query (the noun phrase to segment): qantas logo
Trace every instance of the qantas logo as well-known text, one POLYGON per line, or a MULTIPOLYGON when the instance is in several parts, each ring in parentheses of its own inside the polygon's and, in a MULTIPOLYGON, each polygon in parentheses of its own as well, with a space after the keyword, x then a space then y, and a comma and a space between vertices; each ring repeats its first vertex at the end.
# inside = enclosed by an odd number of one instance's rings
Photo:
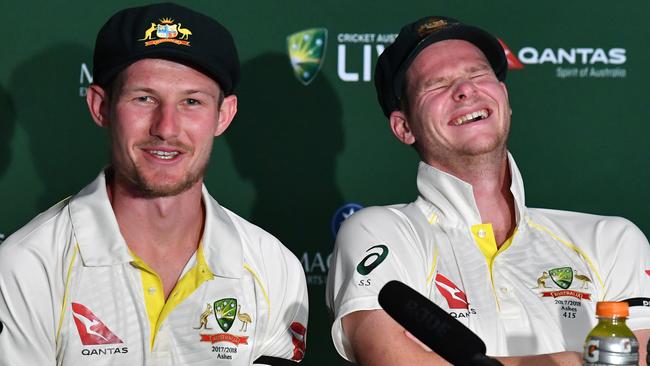
POLYGON ((305 326, 298 322, 294 322, 290 325, 290 329, 292 338, 292 342, 294 346, 292 360, 296 361, 300 361, 303 359, 306 347, 306 334, 307 330, 305 326))
POLYGON ((440 292, 445 298, 447 302, 450 309, 468 309, 469 305, 465 293, 461 290, 451 281, 441 274, 438 273, 435 280, 436 286, 440 292))
POLYGON ((92 311, 83 305, 78 303, 72 303, 72 308, 74 320, 83 345, 93 345, 116 344, 123 343, 121 339, 116 336, 92 311))
POLYGON ((525 67, 505 43, 501 39, 497 39, 503 48, 505 53, 508 65, 508 69, 522 69, 525 67))

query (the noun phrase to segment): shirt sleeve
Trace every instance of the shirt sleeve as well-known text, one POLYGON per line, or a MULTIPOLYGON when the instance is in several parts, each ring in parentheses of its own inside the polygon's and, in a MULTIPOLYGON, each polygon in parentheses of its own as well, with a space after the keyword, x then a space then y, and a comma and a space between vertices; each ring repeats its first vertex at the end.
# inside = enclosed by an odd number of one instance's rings
POLYGON ((298 362, 303 359, 306 348, 308 309, 308 296, 306 280, 304 271, 300 263, 294 254, 276 240, 274 245, 264 245, 263 253, 270 311, 268 324, 263 341, 255 357, 263 356, 283 358, 298 362))
POLYGON ((598 254, 603 260, 605 268, 601 273, 604 273, 605 301, 620 301, 627 300, 630 304, 630 315, 626 324, 633 330, 650 329, 650 246, 646 237, 633 223, 621 218, 615 218, 612 226, 604 228, 602 237, 606 238, 607 242, 602 242, 599 248, 610 248, 606 250, 601 249, 598 254))
POLYGON ((23 365, 54 365, 56 361, 56 355, 55 336, 56 332, 54 302, 50 282, 53 273, 48 273, 47 266, 37 251, 32 251, 23 247, 12 241, 10 236, 0 247, 0 365, 4 366, 23 365))
POLYGON ((418 236, 407 218, 398 211, 383 207, 371 207, 358 211, 345 221, 338 232, 327 283, 326 296, 327 305, 333 313, 332 339, 339 354, 346 359, 354 362, 352 348, 343 332, 341 320, 344 316, 356 311, 380 309, 377 296, 382 287, 391 280, 398 280, 421 292, 425 289, 428 259, 418 236))

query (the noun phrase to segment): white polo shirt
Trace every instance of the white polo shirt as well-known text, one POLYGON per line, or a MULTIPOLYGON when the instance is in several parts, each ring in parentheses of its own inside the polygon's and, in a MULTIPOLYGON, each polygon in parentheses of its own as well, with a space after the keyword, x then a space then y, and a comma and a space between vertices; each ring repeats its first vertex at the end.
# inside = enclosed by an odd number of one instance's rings
POLYGON ((305 349, 308 301, 304 273, 298 259, 274 237, 222 207, 203 189, 206 220, 201 246, 187 264, 179 281, 166 302, 159 276, 141 260, 130 252, 122 236, 107 196, 105 178, 102 172, 97 179, 75 196, 60 203, 40 215, 7 239, 0 247, 0 322, 4 323, 0 336, 0 365, 249 365, 261 355, 300 360, 305 349))
MULTIPOLYGON (((595 305, 597 301, 613 301, 650 296, 650 247, 646 238, 636 226, 622 218, 525 207, 522 179, 513 159, 509 156, 512 179, 511 191, 515 199, 517 227, 515 234, 497 250, 491 224, 483 224, 475 202, 471 185, 420 162, 417 182, 420 195, 416 201, 407 205, 365 208, 344 222, 338 234, 329 274, 326 299, 335 316, 331 334, 338 352, 348 360, 354 361, 352 349, 342 330, 341 318, 354 311, 380 309, 377 299, 378 291, 390 280, 399 280, 426 296, 482 338, 490 356, 532 355, 564 351, 582 351, 584 339, 596 322, 595 305)), ((650 329, 650 307, 632 307, 628 325, 633 329, 650 329)))

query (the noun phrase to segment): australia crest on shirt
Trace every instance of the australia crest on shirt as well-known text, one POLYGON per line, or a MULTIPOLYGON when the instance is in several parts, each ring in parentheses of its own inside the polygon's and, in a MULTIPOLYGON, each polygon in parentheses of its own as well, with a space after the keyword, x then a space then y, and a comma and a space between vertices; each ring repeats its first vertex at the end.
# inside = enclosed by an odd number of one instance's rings
POLYGON ((237 298, 231 297, 214 300, 207 303, 204 309, 197 318, 198 326, 193 328, 199 331, 200 341, 211 347, 211 351, 216 354, 216 359, 231 360, 235 359, 240 347, 249 345, 249 325, 253 323, 253 317, 243 309, 237 298))
POLYGON ((556 305, 560 307, 560 314, 566 318, 575 318, 577 312, 582 305, 582 300, 592 301, 593 282, 591 277, 569 266, 563 266, 543 270, 532 289, 538 293, 540 297, 553 299, 556 305))

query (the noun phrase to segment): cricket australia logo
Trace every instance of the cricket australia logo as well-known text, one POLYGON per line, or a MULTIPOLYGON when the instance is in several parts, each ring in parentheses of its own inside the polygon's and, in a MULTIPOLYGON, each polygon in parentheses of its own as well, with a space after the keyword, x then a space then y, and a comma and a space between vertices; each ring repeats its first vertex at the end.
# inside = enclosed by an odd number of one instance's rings
POLYGON ((226 333, 231 328, 234 322, 235 318, 237 314, 237 300, 234 298, 224 298, 214 302, 214 313, 218 324, 221 329, 226 333))
POLYGON ((168 42, 185 46, 190 46, 189 38, 192 34, 189 28, 184 28, 181 23, 175 23, 173 18, 162 18, 159 23, 151 22, 149 28, 144 31, 144 37, 138 41, 146 41, 144 46, 154 46, 159 44, 168 42))
POLYGON ((297 79, 305 86, 311 83, 316 77, 322 66, 324 60, 327 40, 327 29, 323 28, 311 28, 291 34, 287 38, 287 44, 289 57, 292 68, 297 79))
POLYGON ((571 267, 561 267, 559 268, 555 268, 548 271, 548 273, 554 283, 563 289, 568 289, 572 283, 573 279, 573 271, 571 267))
POLYGON ((592 282, 591 278, 586 275, 580 273, 572 268, 568 267, 559 267, 543 271, 541 276, 537 278, 537 285, 532 289, 541 289, 540 297, 564 297, 566 296, 589 300, 591 299, 591 294, 575 290, 588 290, 592 282), (580 283, 578 288, 575 283, 580 283), (547 280, 551 279, 552 283, 547 280), (573 284, 573 290, 571 288, 573 284))

